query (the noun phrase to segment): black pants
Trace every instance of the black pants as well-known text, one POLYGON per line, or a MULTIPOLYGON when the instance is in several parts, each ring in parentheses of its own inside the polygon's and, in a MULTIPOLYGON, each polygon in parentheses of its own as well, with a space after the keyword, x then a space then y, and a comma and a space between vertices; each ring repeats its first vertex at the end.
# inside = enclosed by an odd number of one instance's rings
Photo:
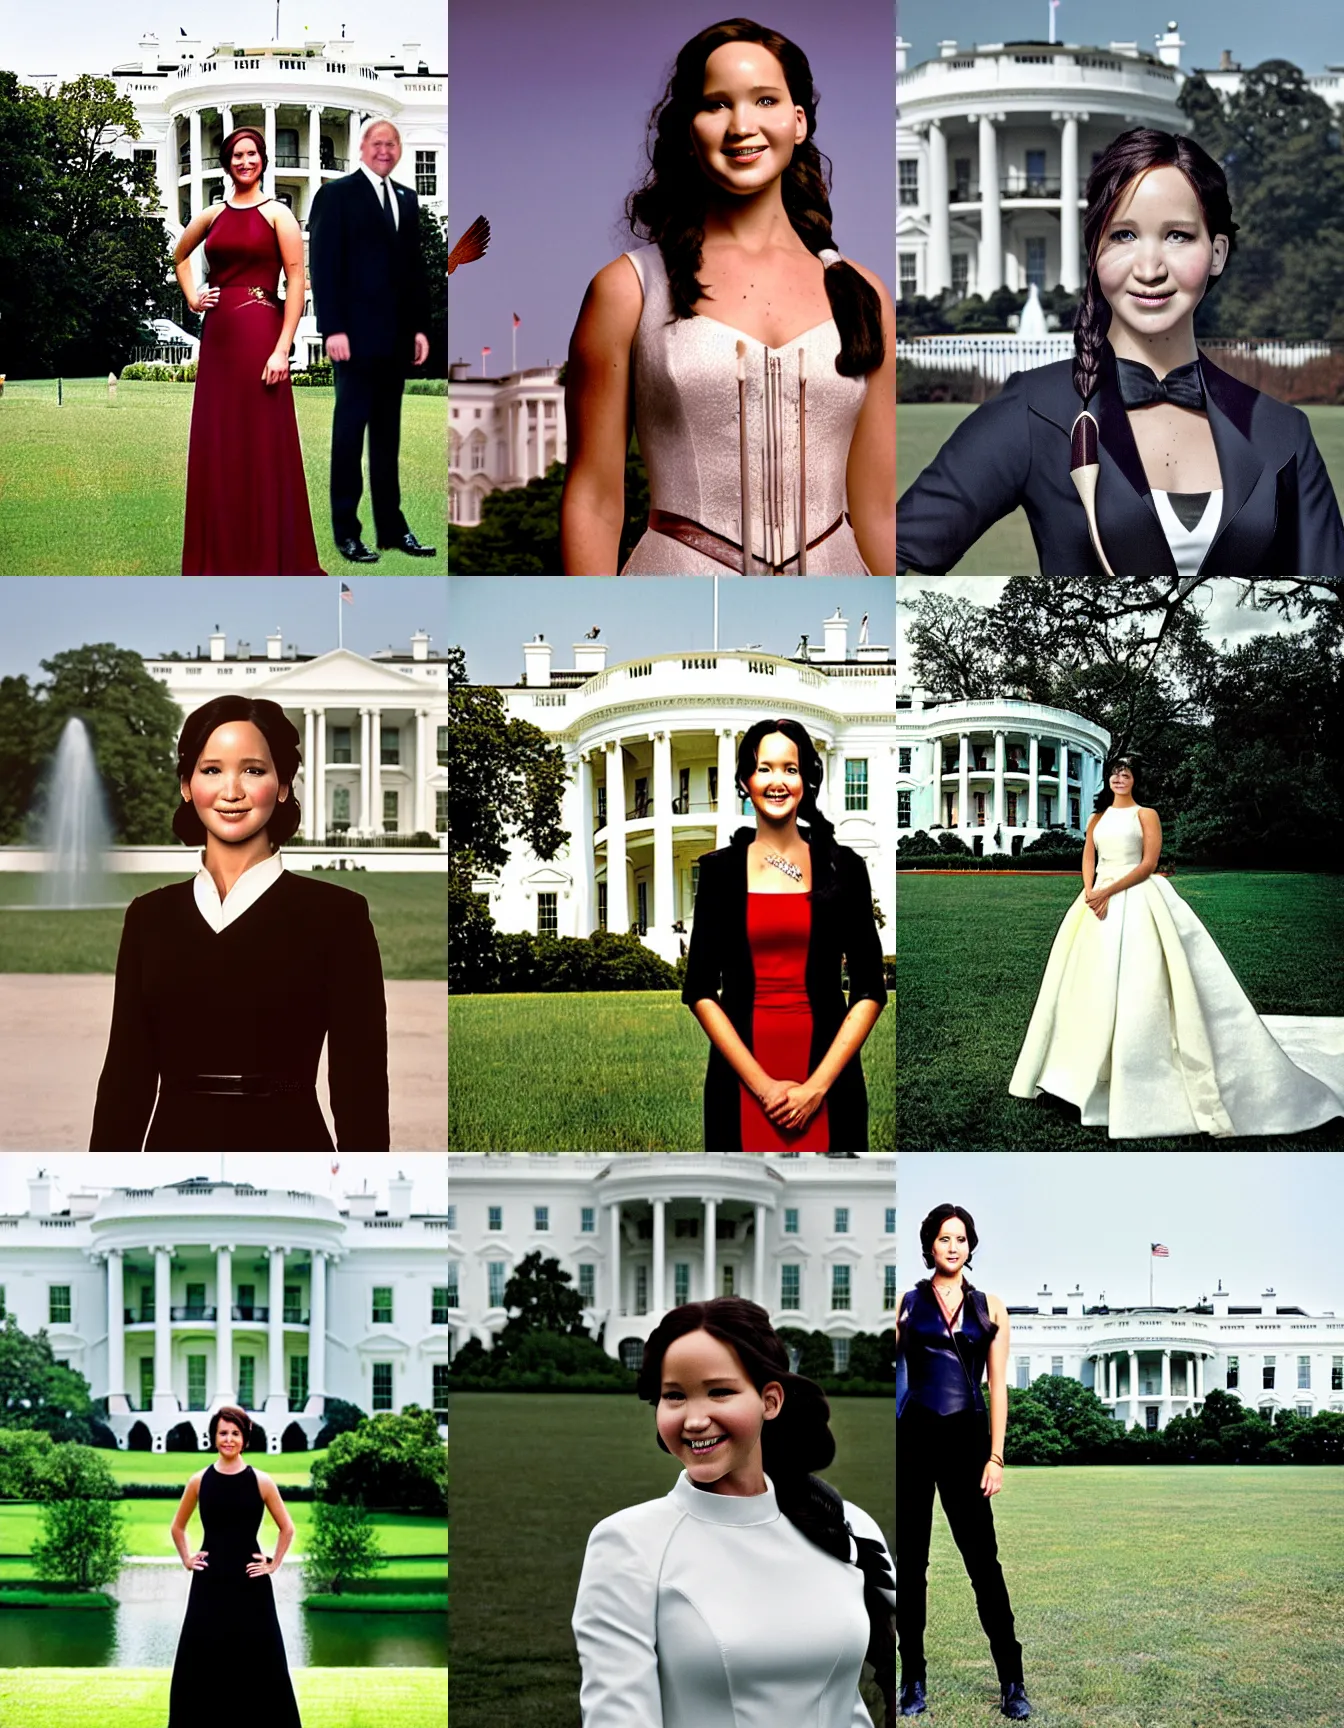
POLYGON ((1023 1680, 1022 1651, 1015 1635, 1013 1613, 998 1556, 991 1502, 981 1493, 980 1480, 990 1449, 987 1416, 975 1410, 941 1417, 912 1402, 907 1405, 897 1426, 897 1501, 896 1524, 897 1628, 903 1682, 926 1678, 924 1637, 927 1613, 927 1578, 935 1487, 974 1590, 979 1618, 987 1636, 1001 1685, 1023 1680))
POLYGON ((390 357, 334 362, 335 398, 330 469, 330 495, 333 535, 338 542, 361 536, 361 524, 357 513, 363 489, 361 465, 366 428, 369 448, 369 483, 377 543, 387 545, 400 540, 408 530, 400 508, 399 463, 400 414, 405 378, 402 363, 390 357))

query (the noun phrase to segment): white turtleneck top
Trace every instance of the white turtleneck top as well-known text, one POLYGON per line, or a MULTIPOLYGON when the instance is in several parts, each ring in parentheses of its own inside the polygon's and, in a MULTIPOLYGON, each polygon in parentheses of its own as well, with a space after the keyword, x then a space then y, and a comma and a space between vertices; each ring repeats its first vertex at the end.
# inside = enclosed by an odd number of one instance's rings
MULTIPOLYGON (((873 1728, 857 1687, 870 1631, 859 1567, 839 1561, 812 1543, 779 1511, 772 1483, 757 1497, 728 1496, 695 1488, 683 1471, 667 1497, 625 1509, 601 1521, 590 1534, 572 1621, 582 1669, 581 1705, 584 1728, 873 1728)), ((886 1543, 875 1521, 847 1501, 843 1511, 853 1534, 886 1543)))

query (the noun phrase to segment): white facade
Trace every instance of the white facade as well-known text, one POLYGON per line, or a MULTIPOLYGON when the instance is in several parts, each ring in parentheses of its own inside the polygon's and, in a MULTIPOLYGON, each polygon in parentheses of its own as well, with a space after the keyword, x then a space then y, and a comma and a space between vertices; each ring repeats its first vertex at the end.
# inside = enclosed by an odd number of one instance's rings
POLYGON ((530 479, 543 477, 551 463, 568 461, 563 386, 558 382, 559 368, 550 366, 517 371, 505 377, 471 377, 465 361, 451 365, 449 388, 449 483, 450 521, 466 527, 480 524, 483 499, 494 490, 525 486, 530 479))
POLYGON ((1173 1417, 1198 1412, 1210 1388, 1224 1389, 1269 1419, 1285 1408, 1310 1416, 1322 1411, 1344 1412, 1344 1320, 1331 1313, 1313 1316, 1296 1307, 1280 1306, 1272 1287, 1253 1305, 1236 1305, 1221 1285, 1211 1299, 1187 1308, 1088 1309, 1081 1290, 1072 1291, 1059 1307, 1048 1289, 1039 1293, 1035 1307, 1009 1307, 1011 1326, 1009 1384, 1024 1388, 1041 1375, 1063 1375, 1092 1388, 1118 1422, 1155 1429, 1164 1428, 1173 1417))
POLYGON ((502 688, 507 712, 540 728, 562 747, 571 772, 560 819, 572 838, 553 861, 541 861, 520 843, 499 875, 477 880, 499 929, 581 937, 601 928, 639 931, 648 945, 673 962, 690 935, 699 856, 727 844, 737 827, 753 825, 733 787, 738 742, 754 722, 774 715, 793 718, 806 727, 823 760, 825 776, 819 806, 836 826, 837 840, 862 856, 890 929, 893 921, 896 808, 895 663, 886 645, 862 644, 850 655, 847 619, 835 616, 824 623, 824 645, 810 648, 805 662, 748 650, 666 653, 606 668, 606 644, 587 640, 574 644, 574 670, 552 670, 552 646, 539 639, 524 645, 524 684, 502 688))
POLYGON ((534 1251, 556 1259, 585 1300, 584 1323, 612 1357, 638 1368, 644 1342, 670 1307, 724 1295, 746 1296, 768 1310, 772 1325, 827 1333, 838 1369, 848 1362, 848 1341, 858 1332, 877 1334, 894 1327, 896 1300, 895 1157, 861 1154, 857 1159, 728 1153, 699 1155, 454 1155, 449 1157, 449 1323, 453 1353, 471 1337, 489 1345, 508 1320, 502 1293, 518 1262, 534 1251))
POLYGON ((196 1179, 157 1188, 118 1188, 105 1195, 72 1194, 64 1205, 53 1177, 41 1174, 29 1180, 30 1208, 18 1216, 0 1216, 0 1301, 25 1333, 46 1329, 55 1357, 86 1377, 95 1398, 108 1398, 108 1424, 123 1449, 136 1429, 160 1452, 170 1429, 189 1421, 204 1450, 210 1413, 224 1403, 240 1403, 264 1425, 268 1452, 279 1452, 284 1431, 296 1422, 310 1445, 321 1428, 326 1397, 339 1397, 372 1414, 416 1404, 446 1417, 446 1217, 412 1212, 412 1182, 399 1175, 388 1183, 388 1205, 378 1211, 374 1194, 347 1195, 344 1210, 324 1195, 196 1179))
MULTIPOLYGON (((432 73, 420 56, 420 43, 404 43, 399 55, 383 54, 350 39, 256 46, 223 42, 202 50, 201 40, 182 37, 164 47, 150 34, 140 41, 138 57, 112 68, 118 95, 133 99, 142 138, 122 141, 120 154, 152 156, 161 202, 151 213, 162 218, 174 244, 192 217, 231 190, 217 159, 221 143, 235 128, 249 124, 264 134, 269 162, 263 189, 290 207, 306 237, 312 202, 322 185, 359 167, 359 134, 366 119, 390 119, 400 130, 404 151, 392 178, 417 191, 422 206, 446 220, 447 74, 432 73)), ((306 363, 322 358, 322 342, 311 314, 311 292, 296 337, 297 356, 306 363)), ((192 259, 197 282, 202 281, 202 253, 192 259)))
POLYGON ((428 635, 420 630, 412 637, 409 653, 389 649, 367 658, 342 648, 317 656, 301 656, 277 631, 268 636, 264 656, 240 641, 230 655, 225 633, 217 629, 210 635, 209 656, 166 660, 145 656, 146 671, 160 682, 186 714, 224 693, 264 698, 280 703, 300 734, 303 765, 295 789, 303 810, 303 838, 320 841, 330 837, 428 834, 447 837, 447 793, 448 661, 430 649, 428 635))
POLYGON ((1007 698, 966 701, 929 701, 917 687, 900 695, 897 707, 897 827, 901 832, 953 830, 976 855, 1015 853, 1053 826, 1078 834, 1085 830, 1096 794, 1101 789, 1110 733, 1068 710, 1007 698))

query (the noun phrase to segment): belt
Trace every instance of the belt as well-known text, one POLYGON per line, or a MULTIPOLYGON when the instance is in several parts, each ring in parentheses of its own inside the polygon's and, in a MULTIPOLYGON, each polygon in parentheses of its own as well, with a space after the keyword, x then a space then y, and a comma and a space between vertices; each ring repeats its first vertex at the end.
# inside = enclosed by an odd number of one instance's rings
POLYGON ((161 1082, 161 1091, 166 1095, 200 1094, 261 1096, 312 1093, 316 1089, 311 1081, 263 1074, 200 1074, 165 1076, 161 1082))
POLYGON ((231 284, 220 287, 221 303, 225 294, 244 294, 248 299, 235 302, 237 307, 253 302, 279 309, 281 304, 278 295, 273 291, 261 286, 236 284, 231 284))
MULTIPOLYGON (((650 509, 648 523, 650 530, 674 539, 707 557, 735 571, 741 572, 743 568, 742 548, 740 544, 716 533, 691 519, 666 511, 650 509)), ((807 545, 809 551, 822 543, 851 519, 843 512, 830 526, 807 545)), ((797 553, 780 564, 772 566, 756 560, 763 573, 782 573, 798 561, 797 553)))

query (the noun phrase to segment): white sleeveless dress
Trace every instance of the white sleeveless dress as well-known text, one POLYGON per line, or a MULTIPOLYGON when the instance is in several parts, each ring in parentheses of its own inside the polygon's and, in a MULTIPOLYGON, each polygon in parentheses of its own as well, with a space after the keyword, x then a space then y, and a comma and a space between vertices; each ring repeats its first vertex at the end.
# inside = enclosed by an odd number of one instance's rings
MULTIPOLYGON (((1028 1099, 1043 1091, 1078 1106, 1083 1125, 1106 1126, 1112 1139, 1206 1134, 1215 1137, 1276 1135, 1304 1131, 1344 1115, 1344 1018, 1258 1015, 1208 931, 1167 880, 1155 874, 1109 899, 1105 918, 1099 920, 1079 894, 1058 929, 1009 1092, 1028 1099)), ((1141 862, 1143 841, 1138 808, 1111 805, 1094 827, 1098 887, 1117 880, 1141 862)))
MULTIPOLYGON (((846 513, 846 466, 855 425, 867 391, 867 379, 841 377, 834 365, 842 343, 834 319, 826 319, 779 350, 709 316, 674 319, 665 264, 657 245, 626 252, 643 287, 643 306, 634 344, 634 398, 638 445, 648 471, 651 509, 684 517, 737 546, 741 541, 739 421, 736 342, 746 340, 748 446, 750 451, 753 558, 758 570, 770 562, 798 572, 798 352, 805 350, 807 385, 807 539, 813 541, 846 513), (781 359, 783 393, 778 460, 767 447, 763 407, 766 355, 781 359), (781 555, 767 560, 767 541, 781 555)), ((671 537, 647 528, 621 574, 720 574, 726 565, 671 537)), ((807 574, 868 575, 850 524, 843 519, 835 532, 807 553, 807 574)))

